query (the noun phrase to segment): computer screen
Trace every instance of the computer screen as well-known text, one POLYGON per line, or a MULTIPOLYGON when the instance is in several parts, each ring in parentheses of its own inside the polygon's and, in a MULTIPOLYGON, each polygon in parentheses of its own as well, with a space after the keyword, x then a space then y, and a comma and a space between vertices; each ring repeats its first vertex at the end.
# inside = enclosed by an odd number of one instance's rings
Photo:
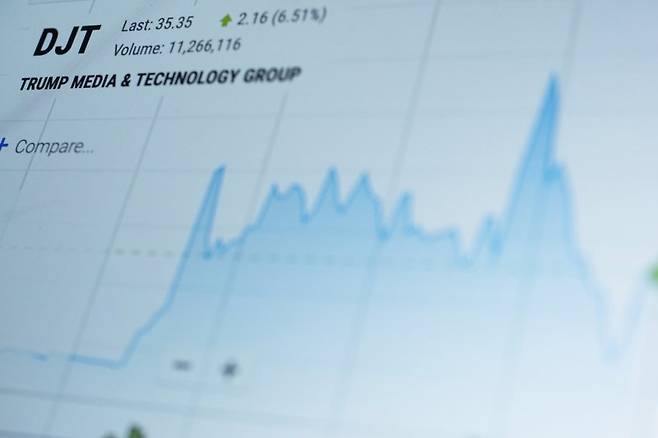
POLYGON ((0 436, 78 438, 284 437, 289 438, 481 438, 658 437, 658 2, 640 0, 2 0, 0 12, 0 436))

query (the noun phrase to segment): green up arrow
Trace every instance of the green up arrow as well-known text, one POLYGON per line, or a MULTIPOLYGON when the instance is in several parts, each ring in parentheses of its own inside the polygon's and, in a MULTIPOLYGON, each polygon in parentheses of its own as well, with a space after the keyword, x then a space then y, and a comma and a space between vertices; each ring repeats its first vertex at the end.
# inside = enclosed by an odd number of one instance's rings
POLYGON ((221 20, 221 23, 222 27, 227 27, 230 22, 231 24, 232 20, 230 14, 226 14, 221 20))

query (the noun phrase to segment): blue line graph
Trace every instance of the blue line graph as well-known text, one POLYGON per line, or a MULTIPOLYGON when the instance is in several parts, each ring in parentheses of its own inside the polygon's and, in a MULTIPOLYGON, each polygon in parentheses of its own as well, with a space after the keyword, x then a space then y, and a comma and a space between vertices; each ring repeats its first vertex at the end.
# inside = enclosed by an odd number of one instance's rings
MULTIPOLYGON (((395 415, 412 424, 436 417, 442 431, 459 434, 486 431, 500 391, 514 393, 510 409, 513 436, 622 436, 632 418, 626 406, 636 394, 630 371, 640 356, 644 364, 657 364, 655 350, 641 346, 635 340, 653 327, 644 292, 639 292, 621 335, 614 337, 610 329, 605 296, 595 284, 579 252, 573 232, 571 203, 566 173, 553 159, 560 97, 557 79, 550 80, 503 216, 484 219, 472 252, 461 249, 458 230, 427 232, 413 222, 411 194, 402 195, 388 220, 366 174, 360 179, 343 203, 339 199, 338 171, 330 170, 315 203, 310 207, 304 188, 296 184, 285 191, 273 186, 256 220, 232 241, 212 241, 211 232, 216 215, 221 213, 221 193, 226 171, 221 167, 213 174, 164 303, 135 331, 119 358, 106 358, 78 354, 52 355, 37 353, 2 355, 15 361, 34 360, 42 373, 49 362, 74 362, 75 371, 70 390, 80 392, 98 392, 175 400, 181 394, 157 383, 172 377, 154 372, 183 356, 194 372, 182 378, 182 388, 208 387, 203 402, 249 410, 307 412, 311 415, 326 416, 346 366, 345 352, 356 335, 350 329, 355 318, 366 319, 351 377, 345 417, 357 419, 395 415), (212 371, 227 357, 250 361, 261 383, 246 396, 236 401, 216 387, 218 377, 212 371), (365 275, 371 276, 373 295, 366 315, 360 314, 357 300, 365 275), (549 431, 536 431, 542 417, 548 408, 556 415, 556 427, 549 431), (412 370, 399 371, 412 357, 412 370), (512 368, 514 385, 508 383, 512 368), (419 405, 418 393, 426 399, 419 405)), ((26 377, 36 372, 26 364, 26 377)))
MULTIPOLYGON (((528 204, 534 203, 537 210, 545 209, 546 199, 552 190, 556 191, 560 208, 561 237, 572 263, 577 265, 585 281, 589 276, 586 265, 579 255, 572 235, 570 199, 563 169, 555 163, 553 155, 559 98, 557 78, 552 78, 547 89, 545 99, 537 120, 504 218, 498 223, 492 217, 485 220, 472 254, 465 254, 459 247, 458 230, 451 230, 435 233, 426 232, 413 223, 411 216, 412 195, 402 195, 388 225, 385 220, 380 201, 372 189, 367 175, 362 176, 343 204, 338 198, 338 172, 334 169, 329 171, 315 205, 305 211, 308 201, 303 187, 296 184, 283 193, 277 186, 273 186, 257 220, 245 229, 239 237, 228 242, 211 242, 211 232, 221 193, 225 169, 220 167, 213 175, 181 260, 165 302, 133 336, 120 358, 108 359, 79 355, 71 356, 72 360, 93 365, 120 367, 128 362, 138 347, 140 342, 169 310, 180 287, 187 268, 194 258, 215 259, 242 245, 253 234, 258 232, 274 214, 275 205, 293 204, 295 216, 291 220, 303 226, 312 223, 328 211, 339 216, 348 216, 357 202, 369 203, 373 213, 365 227, 365 232, 374 233, 381 242, 385 242, 397 233, 429 244, 439 242, 449 248, 451 260, 466 267, 505 256, 505 249, 513 251, 513 244, 527 236, 531 247, 541 240, 533 237, 532 223, 521 224, 529 215, 528 204)), ((595 292, 595 304, 601 312, 600 323, 605 326, 605 307, 599 292, 595 292)), ((607 335, 602 335, 602 340, 608 340, 607 348, 614 350, 620 349, 607 335)))

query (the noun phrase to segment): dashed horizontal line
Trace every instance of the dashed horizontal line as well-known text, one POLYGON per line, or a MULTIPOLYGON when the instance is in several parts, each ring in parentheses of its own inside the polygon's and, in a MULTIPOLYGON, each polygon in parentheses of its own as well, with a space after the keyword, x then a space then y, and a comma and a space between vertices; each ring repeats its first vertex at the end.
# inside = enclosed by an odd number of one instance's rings
MULTIPOLYGON (((363 267, 372 262, 367 255, 360 257, 347 256, 328 253, 261 253, 236 251, 232 253, 210 256, 217 259, 225 257, 241 262, 246 262, 252 264, 320 266, 339 267, 363 267)), ((378 265, 384 266, 388 268, 397 267, 407 268, 411 267, 431 269, 439 263, 443 264, 446 261, 440 258, 418 257, 392 257, 383 255, 378 260, 378 265)), ((0 250, 14 251, 72 253, 102 255, 106 254, 108 250, 94 248, 55 246, 17 245, 2 245, 0 250)), ((181 251, 157 249, 131 248, 114 248, 108 251, 113 255, 123 257, 170 258, 181 258, 188 255, 181 251)), ((204 257, 201 253, 197 257, 204 257)))

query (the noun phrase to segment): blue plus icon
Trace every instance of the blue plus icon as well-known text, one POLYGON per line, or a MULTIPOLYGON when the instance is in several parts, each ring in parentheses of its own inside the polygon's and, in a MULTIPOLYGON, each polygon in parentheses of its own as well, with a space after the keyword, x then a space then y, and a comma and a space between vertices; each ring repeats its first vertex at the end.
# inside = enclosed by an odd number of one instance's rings
POLYGON ((9 146, 9 145, 10 144, 6 143, 6 140, 4 136, 0 141, 0 151, 2 151, 2 149, 9 146))

